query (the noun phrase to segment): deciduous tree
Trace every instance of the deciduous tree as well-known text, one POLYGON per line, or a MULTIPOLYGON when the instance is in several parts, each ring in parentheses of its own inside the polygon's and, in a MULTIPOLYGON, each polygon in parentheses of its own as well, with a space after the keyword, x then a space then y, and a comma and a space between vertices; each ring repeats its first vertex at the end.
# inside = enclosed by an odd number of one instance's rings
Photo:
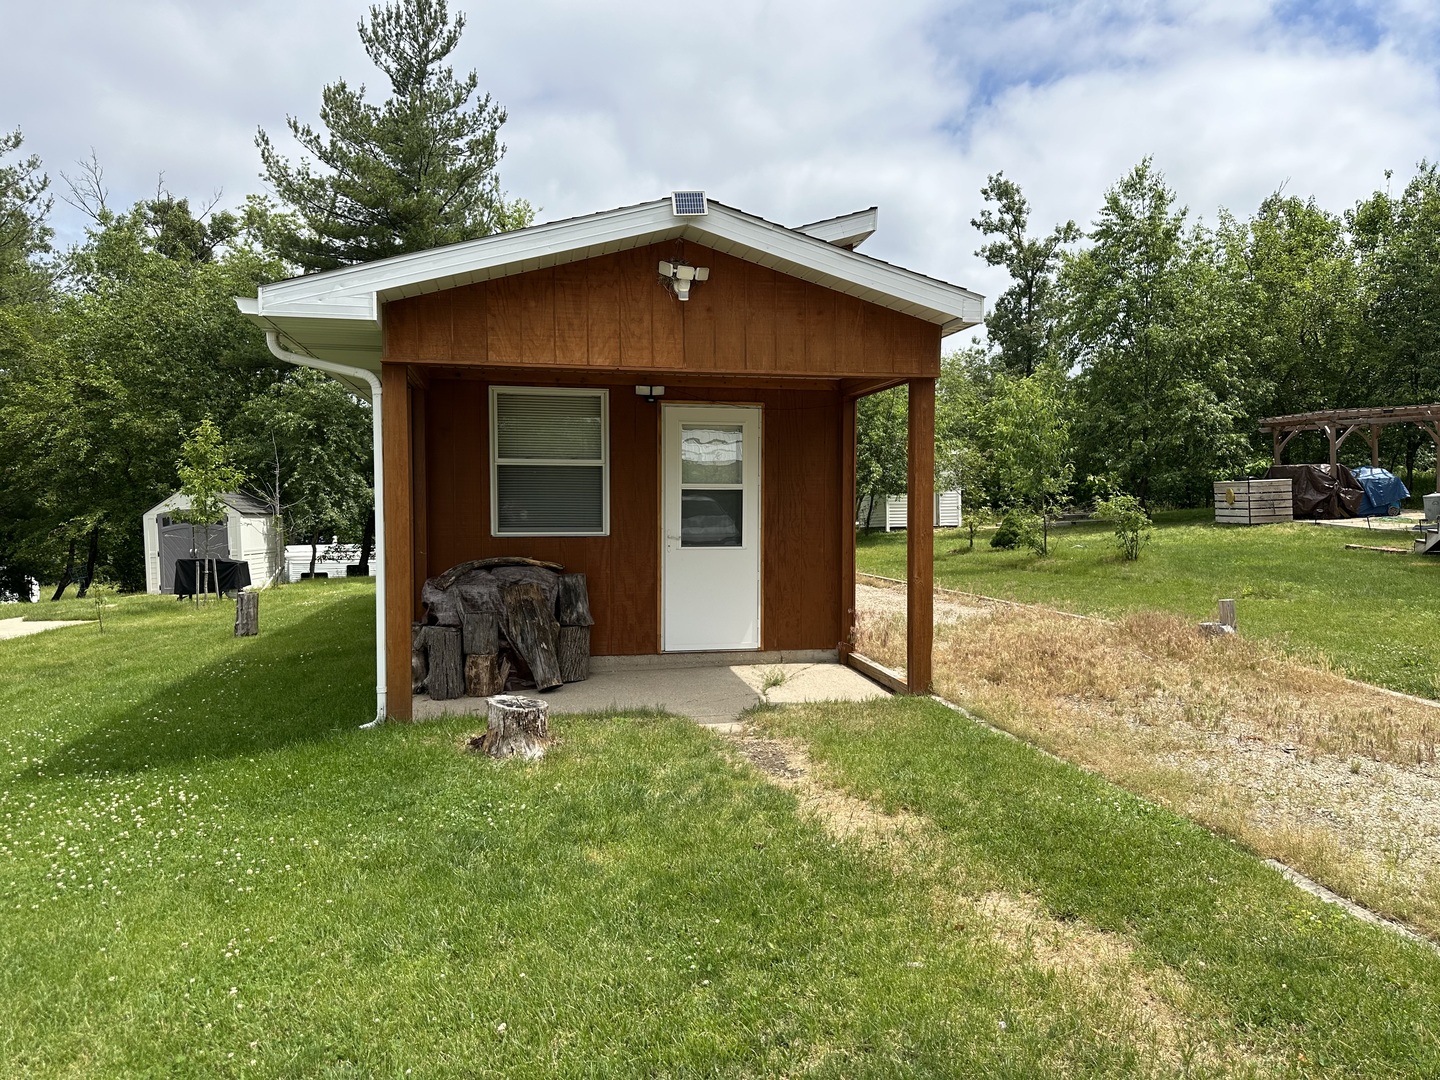
POLYGON ((1005 266, 1014 283, 997 297, 985 323, 991 345, 998 350, 1003 367, 1012 374, 1027 376, 1035 372, 1050 354, 1053 317, 1052 291, 1062 251, 1080 238, 1080 231, 1072 220, 1058 226, 1046 236, 1037 238, 1028 235, 1030 207, 1019 186, 1001 173, 990 176, 980 194, 996 208, 985 207, 971 225, 987 236, 998 237, 975 252, 991 266, 1005 266))

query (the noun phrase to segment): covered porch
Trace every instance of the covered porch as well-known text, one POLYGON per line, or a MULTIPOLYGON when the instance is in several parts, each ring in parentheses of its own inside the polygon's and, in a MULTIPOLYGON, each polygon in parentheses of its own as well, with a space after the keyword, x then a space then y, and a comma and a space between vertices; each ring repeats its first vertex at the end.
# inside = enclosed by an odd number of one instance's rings
MULTIPOLYGON (((416 625, 436 619, 422 598, 428 580, 468 561, 521 556, 557 564, 587 579, 594 618, 588 641, 597 674, 618 679, 674 664, 755 669, 764 663, 714 664, 727 653, 820 655, 908 693, 928 691, 931 678, 935 387, 943 337, 981 321, 984 299, 967 290, 856 253, 876 224, 874 209, 790 229, 702 199, 662 200, 264 287, 241 307, 268 331, 273 352, 365 388, 377 408, 377 482, 382 527, 378 691, 383 715, 402 720, 422 715, 412 693, 411 641, 416 625), (898 386, 908 387, 909 592, 906 669, 899 678, 855 655, 856 403, 865 396, 898 386)), ((554 701, 582 696, 574 683, 554 692, 554 701)))

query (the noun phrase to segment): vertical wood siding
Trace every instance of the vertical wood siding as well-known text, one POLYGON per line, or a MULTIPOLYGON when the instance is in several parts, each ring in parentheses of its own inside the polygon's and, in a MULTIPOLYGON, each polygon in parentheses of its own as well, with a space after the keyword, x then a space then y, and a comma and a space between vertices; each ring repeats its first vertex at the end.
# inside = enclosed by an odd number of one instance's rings
MULTIPOLYGON (((503 555, 522 555, 555 561, 587 574, 595 620, 591 646, 597 655, 654 653, 660 650, 660 407, 634 395, 631 382, 610 385, 611 529, 609 537, 492 537, 490 530, 490 477, 488 451, 489 383, 478 378, 431 378, 425 398, 426 572, 430 577, 464 560, 503 555)), ((816 389, 672 389, 665 400, 758 404, 763 408, 762 501, 763 648, 768 649, 835 648, 840 625, 841 535, 834 524, 845 517, 836 480, 841 443, 841 399, 835 384, 819 384, 816 389)), ((563 385, 603 385, 603 381, 578 378, 563 385)), ((502 381, 523 386, 526 380, 510 376, 502 381)))
POLYGON ((652 370, 787 375, 932 377, 938 374, 940 339, 938 326, 689 242, 666 242, 385 304, 385 360, 402 363, 458 365, 524 365, 538 369, 581 366, 628 371, 652 370), (678 302, 658 280, 658 261, 678 258, 711 268, 710 281, 694 285, 688 302, 678 302))

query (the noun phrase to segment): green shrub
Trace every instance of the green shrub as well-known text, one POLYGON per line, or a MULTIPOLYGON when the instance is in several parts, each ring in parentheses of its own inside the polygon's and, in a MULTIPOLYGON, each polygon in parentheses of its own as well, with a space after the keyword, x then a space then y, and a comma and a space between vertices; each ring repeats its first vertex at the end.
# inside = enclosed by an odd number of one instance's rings
POLYGON ((990 546, 994 549, 1013 549, 1019 546, 1019 532, 1014 513, 1006 513, 990 541, 990 546))
POLYGON ((1116 494, 1097 502, 1096 517, 1113 525, 1115 541, 1124 559, 1131 561, 1138 560, 1141 548, 1150 538, 1153 528, 1153 523, 1141 502, 1134 496, 1126 494, 1116 494))

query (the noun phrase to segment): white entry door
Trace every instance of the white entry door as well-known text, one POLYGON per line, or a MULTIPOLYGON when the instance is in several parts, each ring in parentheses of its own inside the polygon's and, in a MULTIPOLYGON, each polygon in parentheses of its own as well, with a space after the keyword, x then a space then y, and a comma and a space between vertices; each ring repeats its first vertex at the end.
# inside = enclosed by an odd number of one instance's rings
POLYGON ((761 409, 749 407, 676 405, 663 405, 663 646, 666 651, 759 649, 760 645, 760 447, 761 409))

